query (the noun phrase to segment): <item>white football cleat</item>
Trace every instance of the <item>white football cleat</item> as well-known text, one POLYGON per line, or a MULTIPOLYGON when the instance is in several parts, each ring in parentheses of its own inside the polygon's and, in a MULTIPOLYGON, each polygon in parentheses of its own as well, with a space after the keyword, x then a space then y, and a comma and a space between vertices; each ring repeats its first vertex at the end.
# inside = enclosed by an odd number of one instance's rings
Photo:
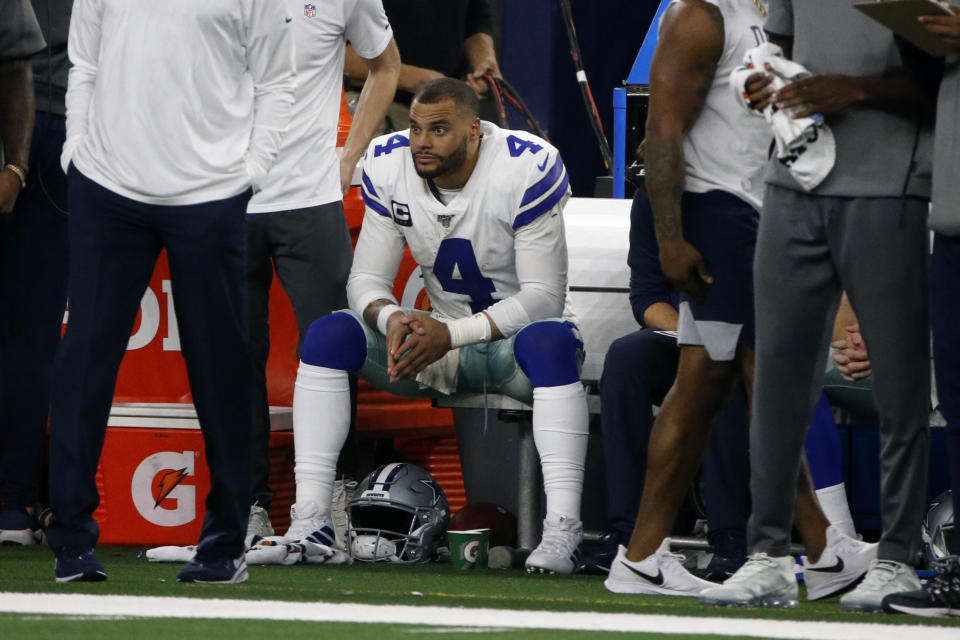
POLYGON ((309 542, 329 547, 336 547, 336 536, 332 521, 329 514, 321 514, 315 504, 311 502, 303 505, 292 505, 290 510, 291 516, 291 525, 283 536, 284 541, 290 543, 309 542))
POLYGON ((579 558, 579 546, 582 540, 583 526, 581 521, 565 517, 548 514, 543 523, 543 534, 541 542, 534 551, 530 554, 525 563, 527 572, 532 573, 536 572, 545 573, 571 574, 579 558))
POLYGON ((670 553, 670 538, 664 539, 656 552, 641 561, 633 562, 626 558, 627 549, 619 544, 617 555, 611 564, 608 576, 604 582, 605 587, 610 591, 616 593, 647 594, 677 596, 695 596, 715 584, 693 575, 683 567, 683 555, 670 553))

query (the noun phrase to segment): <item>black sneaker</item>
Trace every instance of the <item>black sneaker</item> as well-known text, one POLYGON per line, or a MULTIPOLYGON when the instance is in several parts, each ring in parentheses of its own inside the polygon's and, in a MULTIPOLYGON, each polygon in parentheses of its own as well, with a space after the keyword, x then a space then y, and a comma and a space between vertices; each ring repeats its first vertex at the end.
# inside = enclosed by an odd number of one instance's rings
POLYGON ((248 578, 247 566, 245 556, 241 555, 238 559, 234 559, 201 561, 196 559, 190 562, 178 573, 177 580, 181 582, 189 582, 219 584, 233 584, 245 582, 248 578))
POLYGON ((76 581, 93 582, 106 580, 107 576, 103 567, 95 555, 93 548, 75 547, 67 546, 53 549, 56 556, 55 569, 56 582, 71 582, 76 581))
POLYGON ((949 556, 934 562, 934 567, 937 571, 937 575, 929 580, 923 589, 887 595, 882 602, 883 610, 892 613, 901 613, 929 617, 960 616, 960 556, 949 556))
POLYGON ((0 511, 0 544, 32 545, 36 543, 35 529, 36 525, 33 517, 23 505, 5 505, 0 511))
POLYGON ((606 576, 610 570, 610 566, 616 557, 619 544, 626 545, 630 536, 625 537, 615 532, 609 532, 601 538, 601 547, 597 550, 584 556, 575 567, 574 572, 590 575, 601 575, 606 576))

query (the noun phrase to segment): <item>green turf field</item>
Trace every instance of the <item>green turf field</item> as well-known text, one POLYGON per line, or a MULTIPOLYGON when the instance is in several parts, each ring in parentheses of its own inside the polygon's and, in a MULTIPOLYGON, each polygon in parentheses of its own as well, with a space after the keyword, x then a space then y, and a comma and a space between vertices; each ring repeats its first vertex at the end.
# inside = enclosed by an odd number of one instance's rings
MULTIPOLYGON (((356 564, 342 567, 310 566, 282 566, 250 567, 250 581, 241 585, 197 585, 176 583, 177 564, 154 564, 138 557, 140 548, 107 547, 97 550, 110 578, 105 582, 57 584, 53 579, 53 556, 47 548, 0 547, 0 592, 35 593, 76 594, 179 597, 329 603, 527 610, 535 613, 551 611, 646 614, 737 619, 763 618, 784 621, 817 621, 895 625, 930 625, 949 628, 960 640, 960 619, 927 619, 877 614, 854 614, 842 612, 836 598, 818 602, 804 602, 795 610, 744 609, 719 609, 699 606, 694 599, 610 594, 605 590, 599 577, 530 575, 518 570, 491 570, 480 572, 457 572, 448 564, 410 566, 356 564)), ((468 629, 458 625, 430 625, 375 624, 376 618, 363 621, 372 624, 252 620, 199 620, 62 616, 44 614, 0 613, 0 636, 12 638, 88 638, 139 637, 148 633, 173 638, 193 635, 212 640, 219 638, 273 637, 288 638, 314 637, 321 628, 326 638, 452 638, 492 634, 499 638, 567 638, 593 636, 589 631, 540 631, 497 628, 497 615, 484 612, 468 629)), ((701 635, 669 635, 673 638, 700 637, 712 631, 707 623, 701 635)), ((248 614, 256 617, 257 605, 251 601, 248 614)))

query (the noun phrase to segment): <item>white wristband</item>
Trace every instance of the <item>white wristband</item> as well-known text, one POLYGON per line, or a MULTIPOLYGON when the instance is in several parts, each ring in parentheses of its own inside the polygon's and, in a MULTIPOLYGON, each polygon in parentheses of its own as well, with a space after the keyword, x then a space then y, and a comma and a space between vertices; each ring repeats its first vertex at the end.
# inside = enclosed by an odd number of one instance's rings
POLYGON ((486 315, 481 312, 469 317, 461 318, 446 322, 450 337, 451 350, 470 344, 490 342, 492 335, 492 328, 486 315))
POLYGON ((387 324, 390 317, 397 312, 403 312, 403 309, 399 306, 395 304, 389 304, 383 307, 382 307, 377 317, 377 328, 381 334, 386 335, 387 331, 387 324))

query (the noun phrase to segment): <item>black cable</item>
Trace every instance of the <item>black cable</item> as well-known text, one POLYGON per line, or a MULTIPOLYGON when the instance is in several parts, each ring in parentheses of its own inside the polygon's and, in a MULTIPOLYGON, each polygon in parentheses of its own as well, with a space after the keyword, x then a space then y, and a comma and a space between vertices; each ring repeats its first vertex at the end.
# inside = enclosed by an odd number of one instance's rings
POLYGON ((532 114, 528 107, 514 87, 503 78, 496 77, 488 73, 485 77, 497 102, 502 122, 501 126, 508 127, 509 125, 504 99, 512 105, 524 118, 528 127, 539 136, 549 142, 549 138, 532 114))
POLYGON ((591 125, 599 144, 601 153, 605 167, 608 171, 612 171, 613 161, 609 145, 604 133, 601 120, 592 94, 582 62, 582 56, 576 35, 572 16, 572 12, 569 0, 558 0, 566 31, 571 48, 570 52, 576 69, 576 74, 582 97, 586 107, 591 125))

